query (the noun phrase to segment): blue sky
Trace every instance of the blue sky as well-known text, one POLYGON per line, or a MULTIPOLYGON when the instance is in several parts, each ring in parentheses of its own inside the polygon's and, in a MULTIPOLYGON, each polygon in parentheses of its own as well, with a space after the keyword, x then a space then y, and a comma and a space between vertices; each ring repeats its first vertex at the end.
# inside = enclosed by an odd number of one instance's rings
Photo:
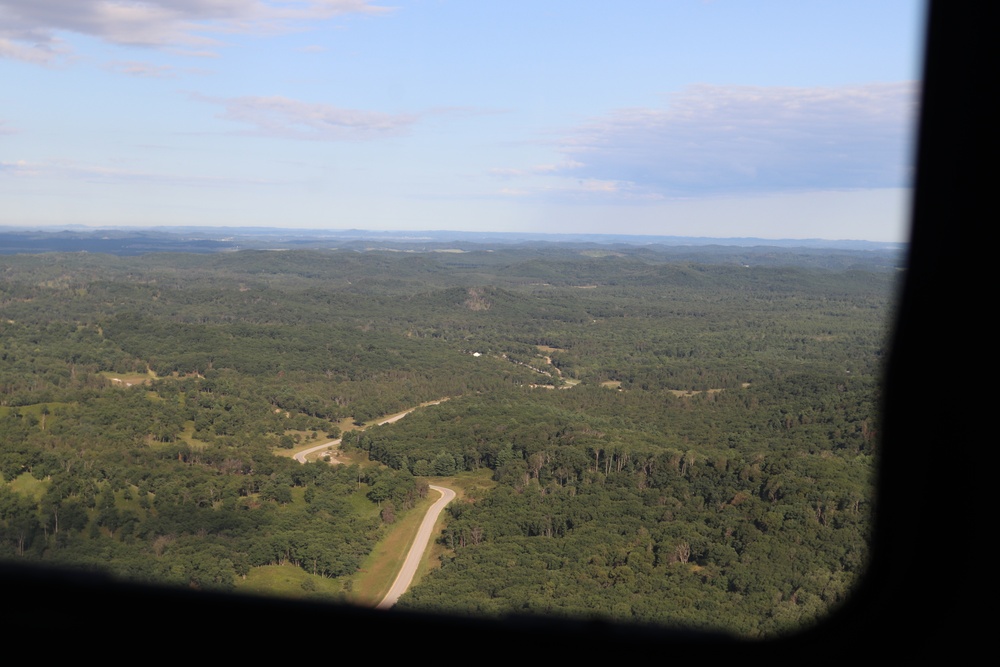
POLYGON ((128 226, 165 225, 262 226, 293 228, 573 232, 902 241, 911 174, 911 133, 917 100, 922 4, 908 2, 676 1, 415 0, 387 3, 360 0, 0 0, 0 224, 50 227, 70 224, 128 226))

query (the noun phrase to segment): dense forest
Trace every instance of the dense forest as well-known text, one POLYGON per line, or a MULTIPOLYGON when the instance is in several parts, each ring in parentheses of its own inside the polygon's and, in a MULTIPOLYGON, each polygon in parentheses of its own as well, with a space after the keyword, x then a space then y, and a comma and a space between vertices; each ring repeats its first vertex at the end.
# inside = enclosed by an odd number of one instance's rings
POLYGON ((291 562, 315 578, 344 579, 357 569, 393 519, 426 495, 428 480, 475 475, 491 479, 448 508, 440 566, 400 600, 400 607, 489 614, 539 613, 689 625, 753 636, 771 635, 810 621, 843 600, 865 567, 872 510, 871 477, 878 444, 878 387, 898 270, 859 251, 822 262, 816 252, 777 254, 758 266, 732 250, 694 249, 712 261, 694 261, 663 252, 554 244, 445 251, 303 250, 125 256, 67 253, 0 256, 0 558, 99 569, 127 579, 230 590, 255 567, 291 562), (396 423, 344 433, 343 449, 363 465, 299 464, 283 454, 387 414, 446 397, 396 423))

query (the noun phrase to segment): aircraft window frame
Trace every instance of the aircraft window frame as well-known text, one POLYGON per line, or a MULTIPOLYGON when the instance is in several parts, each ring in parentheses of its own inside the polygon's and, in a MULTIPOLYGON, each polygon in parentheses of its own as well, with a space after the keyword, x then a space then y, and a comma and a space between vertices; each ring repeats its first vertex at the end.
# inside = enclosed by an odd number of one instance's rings
MULTIPOLYGON (((968 287, 968 265, 976 256, 963 232, 971 232, 988 189, 977 189, 974 154, 985 153, 985 88, 976 76, 984 71, 987 20, 972 8, 938 1, 929 4, 925 41, 924 70, 911 243, 887 376, 871 569, 846 605, 815 627, 785 638, 761 642, 733 642, 724 634, 537 618, 498 621, 359 609, 284 600, 270 600, 123 584, 98 575, 61 572, 7 563, 0 564, 0 582, 18 609, 6 626, 13 631, 51 635, 53 627, 87 636, 114 623, 118 631, 173 627, 204 628, 230 617, 243 624, 276 619, 307 619, 310 626, 343 636, 372 632, 372 622, 399 650, 410 648, 405 640, 430 635, 451 646, 475 644, 494 655, 568 655, 614 651, 618 656, 667 644, 688 644, 700 652, 766 650, 770 659, 795 656, 803 647, 822 648, 824 659, 860 654, 862 640, 930 643, 964 623, 962 600, 972 592, 954 583, 954 573, 932 573, 934 544, 966 526, 932 489, 941 472, 939 443, 973 443, 969 417, 974 409, 963 390, 937 391, 927 386, 928 367, 933 363, 928 342, 939 348, 965 349, 968 328, 956 324, 954 298, 968 287), (92 610, 96 599, 104 601, 110 615, 92 610)), ((257 643, 240 640, 245 648, 257 643)))

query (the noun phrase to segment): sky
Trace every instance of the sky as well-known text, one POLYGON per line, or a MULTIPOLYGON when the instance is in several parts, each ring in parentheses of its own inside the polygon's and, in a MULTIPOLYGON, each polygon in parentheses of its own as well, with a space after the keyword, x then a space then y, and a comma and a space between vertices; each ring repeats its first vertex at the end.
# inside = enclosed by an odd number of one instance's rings
POLYGON ((321 229, 514 231, 728 237, 905 240, 912 168, 911 140, 917 109, 923 5, 910 1, 582 0, 0 0, 0 226, 249 226, 321 229))

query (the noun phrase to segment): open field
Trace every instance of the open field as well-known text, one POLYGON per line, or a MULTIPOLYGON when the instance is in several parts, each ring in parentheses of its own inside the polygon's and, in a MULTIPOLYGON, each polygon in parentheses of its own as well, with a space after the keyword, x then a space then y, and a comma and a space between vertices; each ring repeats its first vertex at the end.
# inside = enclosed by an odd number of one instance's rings
POLYGON ((302 599, 314 599, 335 602, 346 601, 343 590, 343 580, 328 578, 310 574, 298 566, 287 564, 252 568, 245 579, 236 579, 236 591, 244 593, 302 599))
POLYGON ((155 375, 151 373, 145 374, 122 374, 111 372, 101 372, 98 374, 110 380, 114 384, 120 386, 133 386, 148 383, 151 379, 155 379, 155 375))
POLYGON ((50 484, 50 480, 39 480, 34 478, 31 474, 26 472, 15 478, 8 483, 9 488, 13 491, 19 493, 36 501, 40 500, 44 495, 50 484))
POLYGON ((696 390, 666 390, 675 396, 682 397, 689 397, 701 394, 715 394, 724 391, 722 388, 712 388, 700 391, 696 390))
POLYGON ((421 522, 427 510, 438 496, 437 492, 431 492, 385 531, 384 536, 364 561, 360 570, 351 579, 351 590, 348 596, 349 601, 356 604, 374 607, 386 594, 394 581, 413 542, 421 522))

